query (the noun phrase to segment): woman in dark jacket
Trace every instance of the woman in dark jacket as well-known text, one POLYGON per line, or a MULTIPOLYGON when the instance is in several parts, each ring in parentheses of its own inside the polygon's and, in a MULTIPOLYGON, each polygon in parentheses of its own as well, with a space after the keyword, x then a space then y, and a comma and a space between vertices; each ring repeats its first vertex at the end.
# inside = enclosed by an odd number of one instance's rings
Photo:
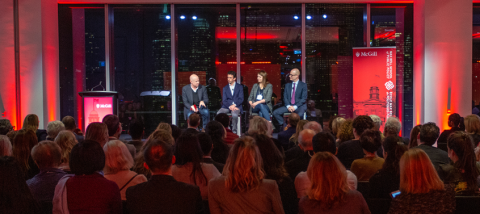
POLYGON ((271 99, 272 97, 272 91, 273 85, 268 82, 267 75, 266 71, 260 71, 257 75, 257 79, 258 83, 254 84, 251 91, 248 101, 251 107, 250 109, 250 113, 259 113, 260 116, 264 118, 268 121, 271 121, 270 116, 270 112, 271 114, 273 108, 271 99))

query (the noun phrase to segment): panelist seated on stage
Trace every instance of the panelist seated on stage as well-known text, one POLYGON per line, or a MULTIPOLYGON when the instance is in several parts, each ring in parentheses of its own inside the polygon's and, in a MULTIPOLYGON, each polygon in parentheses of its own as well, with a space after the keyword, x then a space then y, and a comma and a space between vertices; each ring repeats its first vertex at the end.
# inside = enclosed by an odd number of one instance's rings
POLYGON ((192 113, 198 113, 202 116, 203 124, 204 129, 209 120, 209 111, 206 105, 209 101, 206 87, 199 84, 199 77, 195 74, 190 75, 190 83, 192 84, 187 85, 182 88, 182 98, 184 106, 184 116, 186 120, 192 113))
POLYGON ((290 71, 290 79, 292 82, 285 85, 283 96, 283 106, 277 109, 273 113, 273 115, 281 127, 283 124, 283 113, 292 113, 294 112, 301 116, 302 118, 307 108, 306 102, 307 98, 307 87, 306 83, 299 81, 300 71, 295 68, 290 71))
POLYGON ((258 83, 254 84, 251 91, 248 101, 251 107, 251 113, 257 113, 268 121, 271 121, 270 116, 270 112, 272 112, 272 90, 273 86, 268 81, 267 74, 264 70, 257 73, 257 79, 258 83))
POLYGON ((232 132, 237 133, 237 128, 238 116, 243 112, 242 105, 244 99, 243 90, 243 85, 236 83, 236 72, 232 71, 228 71, 227 76, 228 83, 223 89, 223 97, 222 106, 216 114, 225 113, 231 113, 232 117, 232 132))

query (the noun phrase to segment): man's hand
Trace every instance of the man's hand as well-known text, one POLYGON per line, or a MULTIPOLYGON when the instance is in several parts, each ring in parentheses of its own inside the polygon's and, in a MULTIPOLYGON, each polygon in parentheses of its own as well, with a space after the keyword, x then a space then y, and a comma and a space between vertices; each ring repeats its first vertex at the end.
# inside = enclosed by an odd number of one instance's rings
POLYGON ((235 107, 235 105, 233 103, 230 107, 229 105, 229 110, 234 111, 235 107))
POLYGON ((254 109, 256 107, 257 103, 256 101, 255 103, 251 103, 252 109, 254 109))
POLYGON ((295 109, 293 106, 289 106, 291 107, 288 107, 288 111, 292 113, 293 111, 294 113, 295 109))
POLYGON ((202 101, 200 101, 199 106, 202 107, 202 106, 206 108, 206 106, 204 102, 202 101))
POLYGON ((236 107, 234 107, 232 111, 237 111, 240 110, 236 107))
POLYGON ((193 109, 194 112, 198 112, 198 108, 195 108, 195 106, 193 104, 190 109, 193 109))

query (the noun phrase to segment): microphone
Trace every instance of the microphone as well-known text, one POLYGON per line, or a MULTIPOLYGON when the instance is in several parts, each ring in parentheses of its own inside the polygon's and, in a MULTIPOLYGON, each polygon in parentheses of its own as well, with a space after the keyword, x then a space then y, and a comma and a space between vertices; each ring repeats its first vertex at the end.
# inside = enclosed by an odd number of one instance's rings
POLYGON ((104 91, 105 91, 105 87, 104 89, 103 85, 101 85, 102 83, 102 81, 100 81, 100 83, 92 88, 91 90, 92 92, 94 88, 99 87, 97 86, 102 86, 103 90, 104 91))

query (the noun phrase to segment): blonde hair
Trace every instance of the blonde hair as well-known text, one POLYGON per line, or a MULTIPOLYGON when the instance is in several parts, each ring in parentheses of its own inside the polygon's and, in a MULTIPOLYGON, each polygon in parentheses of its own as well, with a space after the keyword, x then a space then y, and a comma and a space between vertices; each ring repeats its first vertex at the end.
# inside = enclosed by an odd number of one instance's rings
POLYGON ((263 163, 261 155, 257 146, 253 138, 249 137, 243 137, 235 140, 234 145, 227 160, 223 171, 223 175, 227 177, 225 182, 226 188, 233 192, 246 192, 258 188, 265 176, 263 168, 263 163))
POLYGON ((172 134, 172 130, 171 125, 167 123, 162 122, 157 126, 156 130, 163 130, 167 131, 170 135, 172 134))
POLYGON ((306 193, 309 199, 320 201, 324 209, 331 209, 335 204, 343 200, 349 189, 347 181, 347 173, 345 168, 335 156, 329 152, 318 152, 310 160, 307 170, 307 175, 311 182, 311 184, 306 193))
POLYGON ((470 134, 480 134, 480 119, 478 115, 473 114, 465 117, 464 121, 466 132, 470 134))
POLYGON ((12 145, 9 139, 6 135, 0 135, 0 156, 12 156, 12 145))
POLYGON ((269 122, 262 117, 258 116, 254 116, 249 122, 249 128, 247 133, 250 135, 257 134, 268 134, 269 127, 267 123, 269 122))
POLYGON ((108 128, 106 124, 104 123, 96 122, 92 122, 94 123, 90 123, 87 127, 85 135, 85 140, 92 140, 97 142, 103 147, 107 142, 105 141, 108 141, 108 128))
POLYGON ((338 132, 342 124, 346 121, 345 119, 341 117, 339 117, 335 118, 332 122, 332 133, 336 135, 338 132))
POLYGON ((301 131, 304 130, 304 125, 308 123, 310 121, 306 120, 300 120, 297 124, 296 129, 296 133, 291 136, 289 140, 290 140, 295 143, 296 146, 298 143, 298 138, 301 131))
POLYGON ((128 170, 133 167, 133 159, 127 147, 122 141, 118 140, 112 140, 105 144, 103 148, 105 155, 105 165, 104 170, 106 174, 114 174, 120 171, 124 170, 128 170))
POLYGON ((174 139, 171 133, 170 133, 166 130, 162 129, 158 129, 154 131, 148 138, 149 139, 151 138, 156 140, 160 140, 171 145, 174 145, 175 143, 174 139))
POLYGON ((268 83, 269 85, 268 77, 267 79, 267 74, 266 72, 262 70, 263 71, 260 71, 256 74, 262 76, 262 82, 259 84, 260 87, 260 84, 261 84, 261 85, 264 89, 268 83))
POLYGON ((418 148, 411 148, 403 154, 400 160, 400 190, 405 193, 411 193, 415 194, 422 193, 427 193, 433 190, 443 190, 444 186, 427 154, 422 150, 418 148))
POLYGON ((64 131, 60 131, 54 141, 61 149, 61 163, 69 164, 69 156, 73 147, 78 143, 75 136, 72 132, 67 130, 62 130, 64 131))
POLYGON ((33 114, 28 114, 25 118, 23 124, 22 129, 28 130, 32 130, 32 131, 36 132, 39 126, 39 119, 37 115, 33 114))
POLYGON ((344 142, 355 138, 353 132, 353 120, 349 119, 344 121, 338 130, 337 135, 337 140, 338 138, 340 142, 344 142))

